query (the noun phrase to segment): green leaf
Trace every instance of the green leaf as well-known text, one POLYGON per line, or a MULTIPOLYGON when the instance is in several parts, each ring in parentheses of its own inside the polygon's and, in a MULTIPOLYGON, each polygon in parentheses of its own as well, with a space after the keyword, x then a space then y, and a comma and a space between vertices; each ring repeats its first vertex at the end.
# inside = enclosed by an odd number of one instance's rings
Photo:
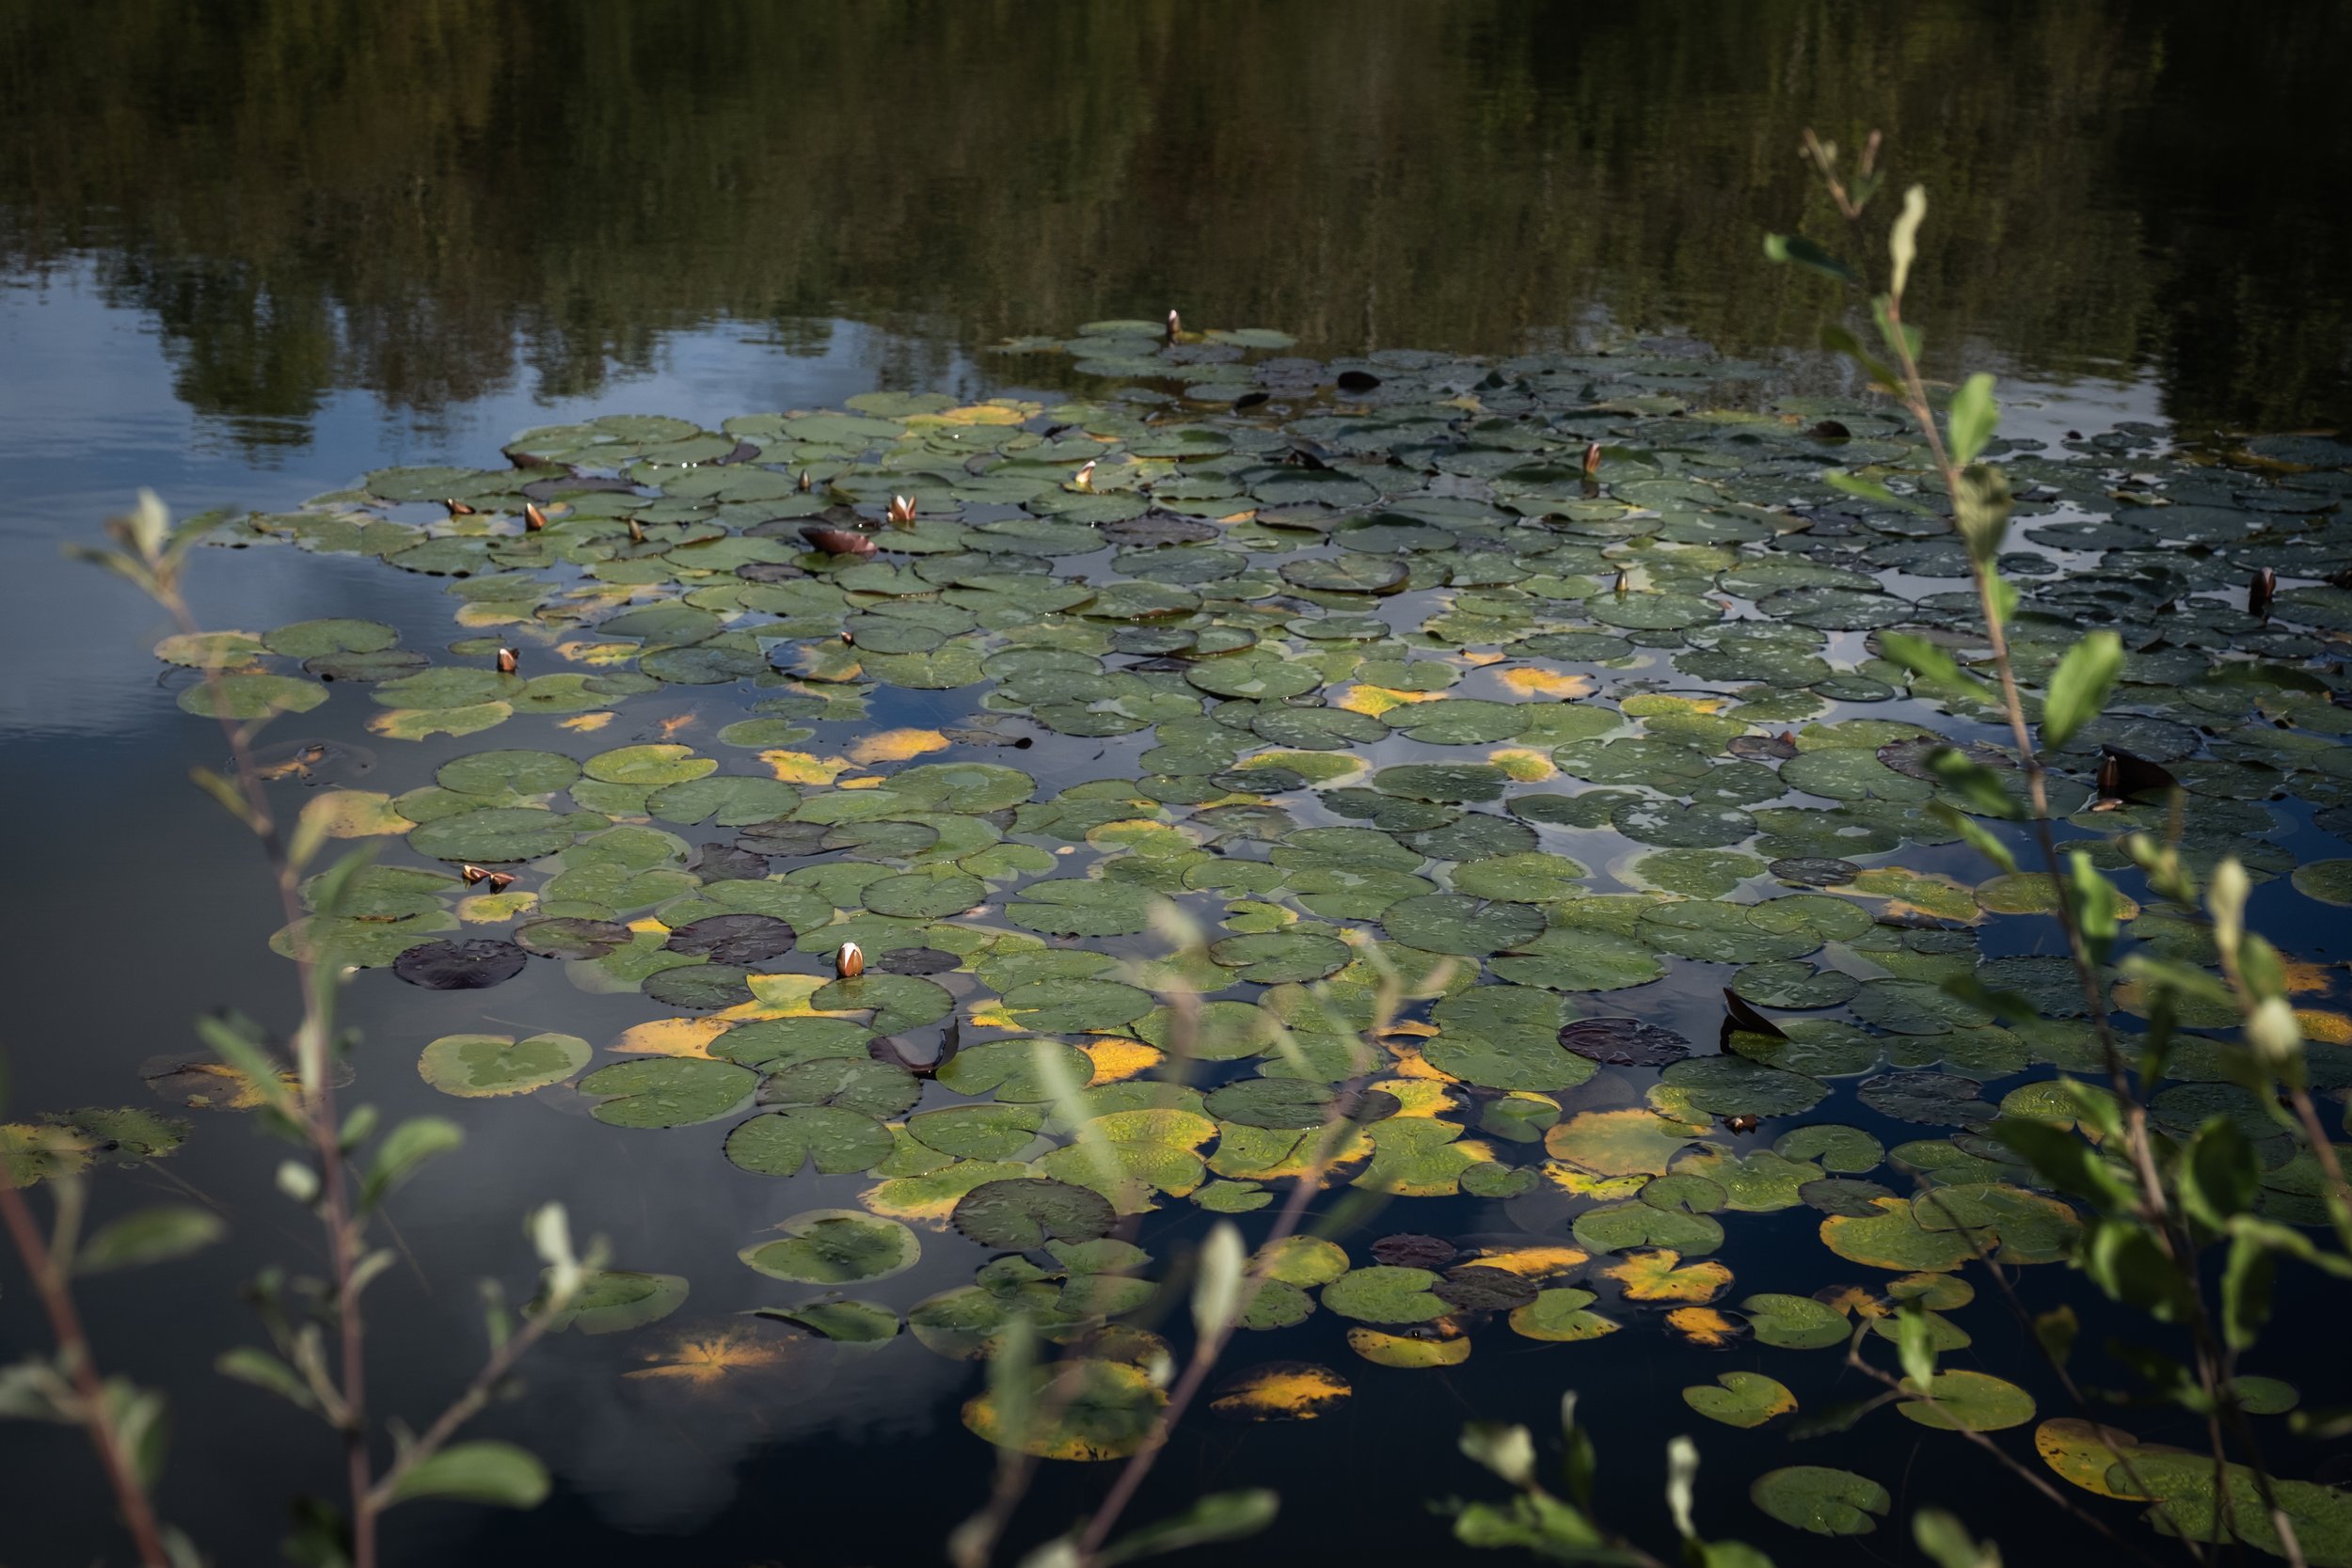
POLYGON ((547 1471, 535 1456, 515 1445, 490 1440, 477 1440, 453 1445, 415 1464, 399 1478, 390 1494, 394 1502, 435 1497, 521 1509, 532 1509, 544 1499, 551 1486, 547 1471))
MULTIPOLYGON (((1980 569, 1990 568, 2000 552, 2013 503, 2010 486, 2000 470, 1976 463, 1961 469, 1959 488, 1952 498, 1958 528, 1975 563, 1980 569)), ((2007 621, 2015 594, 2010 590, 2010 606, 1999 606, 2002 620, 2007 621)))
POLYGON ((437 1117, 414 1117, 396 1126, 381 1142, 362 1184, 361 1207, 372 1208, 409 1178, 428 1160, 456 1148, 463 1141, 463 1132, 454 1122, 437 1117))
POLYGON ((107 1224, 89 1237, 75 1257, 74 1271, 78 1275, 161 1261, 193 1253, 219 1239, 227 1231, 224 1222, 212 1211, 189 1205, 162 1205, 142 1210, 107 1224))
POLYGON ((2001 783, 2001 775, 1987 766, 1971 760, 1959 749, 1946 746, 1930 752, 1925 762, 1947 789, 1959 796, 1973 813, 2003 819, 2015 819, 2022 816, 2022 809, 2001 783))
POLYGON ((1951 399, 1947 412, 1947 443, 1952 463, 1963 468, 1974 462, 1997 426, 1999 408, 1993 396, 1994 378, 1989 373, 1979 372, 1970 375, 1951 399))
POLYGON ((1881 642, 1887 655, 1939 689, 1975 699, 1990 701, 1994 694, 1986 683, 1962 670, 1950 655, 1939 646, 1917 635, 1894 632, 1881 633, 1881 642))
POLYGON ((2050 678, 2044 701, 2042 731, 2044 747, 2060 750, 2087 722, 2097 716, 2122 666, 2122 651, 2119 636, 2111 630, 2098 630, 2080 639, 2068 651, 2050 678))
POLYGON ((2071 1306, 2062 1305, 2034 1317, 2032 1324, 2036 1338, 2055 1366, 2063 1367, 2070 1356, 2080 1331, 2079 1318, 2071 1306))
POLYGON ((1142 1528, 1105 1546, 1094 1560, 1105 1567, 1194 1546, 1240 1540, 1255 1534, 1271 1523, 1279 1510, 1279 1494, 1261 1488, 1206 1495, 1174 1516, 1142 1528))
POLYGON ((1927 807, 1930 814, 1955 832, 1974 849, 2010 875, 2017 872, 2017 863, 2010 849, 1970 816, 1937 800, 1927 807))
POLYGON ((2002 1560, 1997 1546, 1989 1542, 1976 1542, 1956 1517, 1941 1509, 1921 1509, 1914 1517, 1914 1537, 1919 1547, 1939 1568, 2001 1568, 2002 1560))
POLYGON ((1527 1487, 1534 1482, 1535 1455, 1531 1434, 1526 1427, 1491 1422, 1474 1421, 1465 1425, 1457 1444, 1464 1454, 1515 1487, 1527 1487))
POLYGON ((1916 503, 1897 495, 1883 484, 1845 470, 1833 468, 1822 471, 1820 477, 1822 482, 1842 492, 1897 509, 1915 512, 1919 510, 1916 503))
POLYGON ((2241 1351, 2253 1347, 2269 1318, 2276 1264, 2273 1254, 2253 1232, 2242 1231, 2233 1237, 2220 1284, 2224 1338, 2233 1350, 2241 1351))
POLYGON ((1768 233, 1764 240, 1765 254, 1771 261, 1796 264, 1850 285, 1860 285, 1863 280, 1855 270, 1813 242, 1801 236, 1768 233))
POLYGON ((215 1361, 215 1370, 222 1374, 272 1391, 303 1410, 316 1412, 318 1408, 313 1393, 299 1374, 280 1358, 258 1347, 245 1346, 223 1353, 215 1361))
POLYGON ((1897 1323, 1897 1340, 1899 1359, 1906 1377, 1921 1387, 1930 1386, 1935 1375, 1936 1354, 1931 1338, 1931 1322, 1928 1313, 1915 1303, 1906 1303, 1899 1311, 1897 1323))
POLYGON ((1876 388, 1899 397, 1903 394, 1903 389, 1893 369, 1873 356, 1850 330, 1836 324, 1827 324, 1820 328, 1820 339, 1823 347, 1847 356, 1860 367, 1876 388))
POLYGON ((1204 1341, 1222 1332, 1232 1322, 1239 1302, 1246 1264, 1246 1251, 1239 1231, 1229 1220, 1216 1224, 1198 1254, 1192 1309, 1197 1331, 1204 1341))
POLYGON ((198 1035, 273 1109, 292 1113, 291 1092, 279 1076, 279 1066, 261 1043, 258 1027, 240 1015, 219 1016, 200 1016, 195 1022, 198 1035))

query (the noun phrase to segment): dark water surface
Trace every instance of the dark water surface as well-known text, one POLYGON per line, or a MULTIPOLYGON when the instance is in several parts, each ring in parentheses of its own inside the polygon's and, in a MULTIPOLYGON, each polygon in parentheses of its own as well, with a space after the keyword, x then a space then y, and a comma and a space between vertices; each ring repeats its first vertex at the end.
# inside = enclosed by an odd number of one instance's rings
MULTIPOLYGON (((8 823, 8 1055, 18 1108, 140 1102, 139 1061, 189 1047, 188 1016, 225 1004, 285 1024, 290 977, 262 943, 278 920, 248 844, 184 779, 220 749, 156 678, 157 613, 56 550, 150 485, 178 508, 280 509, 389 463, 489 464, 520 428, 628 410, 717 421, 886 388, 983 395, 1056 372, 986 354, 998 339, 1179 307, 1196 323, 1279 326, 1314 356, 1413 346, 1484 354, 1666 329, 1776 364, 1790 386, 1836 384, 1807 351, 1831 293, 1759 259, 1766 228, 1836 225, 1792 154, 1799 131, 1887 129, 1896 178, 1931 188, 1916 286, 1934 366, 2002 369, 2015 432, 2170 421, 2188 431, 2333 426, 2352 388, 2352 138, 2338 92, 2352 8, 1783 3, 1706 8, 1543 6, 103 4, 0 3, 0 819, 8 823)), ((528 1396, 484 1424, 537 1448, 559 1477, 555 1499, 526 1518, 419 1507, 391 1527, 393 1562, 919 1563, 985 1494, 984 1451, 956 1419, 977 1373, 900 1342, 866 1358, 800 1344, 785 1368, 698 1402, 649 1399, 616 1377, 631 1347, 566 1338, 532 1365, 528 1396)), ((1289 1499, 1281 1524, 1226 1561, 1428 1560, 1454 1550, 1422 1499, 1491 1488, 1452 1448, 1466 1418, 1549 1422, 1562 1386, 1579 1378, 1623 1526, 1659 1542, 1663 1440, 1702 1426, 1701 1529, 1767 1542, 1785 1562, 1894 1553, 1899 1526, 1853 1549, 1781 1530, 1746 1505, 1746 1477, 1777 1463, 1855 1464, 1896 1492, 1895 1518, 1936 1501, 1984 1521, 2018 1562, 2100 1548, 1956 1440, 1874 1426, 1799 1449, 1693 1419, 1677 1391, 1739 1361, 1630 1332, 1604 1344, 1552 1348, 1491 1333, 1459 1371, 1363 1375, 1345 1413, 1301 1427, 1186 1424, 1137 1505, 1148 1519, 1204 1487, 1268 1483, 1289 1499)), ((371 1295, 384 1408, 428 1418, 475 1362, 474 1276, 528 1289, 520 1210, 558 1196, 630 1267, 689 1275, 695 1323, 777 1298, 727 1255, 787 1212, 855 1200, 855 1180, 769 1181, 713 1161, 705 1139, 598 1130, 571 1101, 450 1101, 410 1070, 418 1044, 453 1027, 447 1001, 370 971, 351 990, 362 1094, 388 1113, 456 1115, 472 1137, 397 1206, 405 1265, 371 1295)), ((255 1334, 233 1291, 265 1259, 311 1267, 316 1237, 268 1182, 279 1153, 235 1121, 212 1117, 165 1171, 227 1206, 236 1241, 185 1264, 93 1281, 85 1297, 106 1364, 172 1393, 179 1434, 162 1502, 223 1563, 270 1559, 286 1494, 335 1485, 324 1442, 285 1406, 208 1371, 212 1353, 255 1334)), ((420 649, 453 636, 442 585, 347 559, 259 550, 201 560, 198 613, 215 626, 345 614, 391 622, 420 649)), ((54 1432, 0 1426, 0 1560, 79 1564, 108 1549, 88 1454, 54 1432)), ((1744 1293, 1821 1285, 1810 1210, 1739 1218, 1727 1247, 1744 1293)), ((545 965, 483 1001, 481 1017, 610 1038, 614 1014, 545 965)), ((300 728, 374 746, 395 792, 473 742, 375 742, 348 691, 300 728)), ((1507 1232, 1545 1217, 1468 1199, 1421 1202, 1372 1229, 1507 1232)), ((1093 1504, 1102 1470, 1048 1466, 1014 1534, 1032 1542, 1093 1504)), ((898 1306, 968 1280, 978 1249, 928 1236, 925 1262, 886 1291, 898 1306)), ((2027 1347, 1990 1303, 1967 1363, 2018 1376, 2027 1347)), ((1356 1370, 1327 1313, 1273 1349, 1356 1370)), ((1179 1203, 1148 1234, 1163 1261, 1197 1241, 1208 1218, 1179 1203)), ((36 1338, 28 1301, 0 1295, 0 1351, 36 1338)), ((550 721, 521 719, 496 744, 578 749, 550 721)), ((1050 748, 1026 761, 1047 794, 1089 764, 1050 748)), ((102 1203, 170 1194, 156 1173, 106 1180, 102 1203)), ((953 719, 946 699, 875 716, 896 724, 953 719)), ((1811 1364, 1808 1405, 1857 1391, 1811 1364)), ((723 693, 700 704, 708 729, 736 715, 723 693)), ((2084 1293, 2043 1269, 2045 1300, 2084 1293)))

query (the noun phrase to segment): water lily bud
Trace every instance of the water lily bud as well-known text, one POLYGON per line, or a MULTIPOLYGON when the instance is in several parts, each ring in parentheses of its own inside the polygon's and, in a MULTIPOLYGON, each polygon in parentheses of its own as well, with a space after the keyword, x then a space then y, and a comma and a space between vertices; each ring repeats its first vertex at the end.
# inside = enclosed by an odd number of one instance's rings
POLYGON ((887 521, 894 527, 913 527, 915 521, 917 500, 912 496, 893 496, 889 504, 887 521))
POLYGON ((502 893, 516 880, 515 874, 493 871, 486 878, 486 884, 493 895, 502 893))
POLYGON ((516 673, 518 668, 519 655, 516 649, 501 647, 497 653, 497 669, 499 673, 509 674, 516 673))
POLYGON ((1171 308, 1167 314, 1166 323, 1167 342, 1173 344, 1178 341, 1182 331, 1181 319, 1177 310, 1171 308))
POLYGON ((487 880, 493 875, 486 868, 468 863, 461 864, 461 878, 466 884, 472 885, 487 880))
POLYGON ((809 471, 804 467, 799 471, 796 483, 796 489, 802 493, 810 493, 813 489, 813 482, 809 471))
POLYGON ((1597 474, 1600 465, 1602 451, 1601 443, 1594 439, 1587 445, 1582 459, 1582 472, 1589 477, 1597 474))
POLYGON ((865 972, 865 961, 862 952, 856 942, 842 942, 835 955, 835 967, 838 977, 846 979, 859 976, 865 972))
POLYGON ((645 543, 645 535, 642 523, 633 517, 628 520, 628 533, 631 543, 641 545, 645 543))
POLYGON ((1090 492, 1092 488, 1091 480, 1098 460, 1089 459, 1077 470, 1071 486, 1075 490, 1090 492))
POLYGON ((476 515, 476 509, 469 504, 453 499, 447 499, 441 502, 450 515, 453 516, 476 515))
POLYGON ((535 532, 544 530, 548 525, 547 517, 534 503, 527 501, 524 510, 527 531, 535 532))

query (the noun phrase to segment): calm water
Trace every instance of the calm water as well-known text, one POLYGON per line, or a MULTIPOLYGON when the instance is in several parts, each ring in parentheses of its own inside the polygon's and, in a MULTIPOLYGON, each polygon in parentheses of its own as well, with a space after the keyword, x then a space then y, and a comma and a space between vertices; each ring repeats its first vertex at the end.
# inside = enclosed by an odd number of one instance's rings
MULTIPOLYGON (((1932 352, 2022 382, 2014 423, 2058 432, 2144 419, 2197 429, 2332 426, 2352 404, 2352 292, 2344 267, 2352 148, 2335 80, 2352 51, 2352 8, 1969 5, 1591 8, 1531 5, 1180 6, 0 4, 0 787, 12 872, 0 917, 15 1004, 6 1041, 20 1105, 135 1102, 140 1060, 185 1047, 190 1012, 227 1004, 284 1022, 285 973, 262 945, 276 918, 246 846, 183 781, 218 748, 155 681, 153 611, 56 550, 150 484, 181 509, 284 506, 389 462, 485 463, 519 428, 626 409, 717 420, 883 388, 995 391, 993 341, 1180 306, 1194 322, 1283 326, 1315 355, 1408 345, 1490 353, 1624 330, 1677 329, 1779 364, 1792 384, 1833 384, 1807 352, 1830 293, 1759 260, 1765 228, 1834 226, 1792 154, 1799 130, 1890 132, 1896 174, 1934 196, 1917 281, 1932 352)), ((491 1428, 531 1441, 559 1473, 557 1499, 527 1520, 421 1510, 394 1527, 395 1561, 587 1559, 718 1564, 923 1561, 986 1484, 956 1414, 970 1369, 924 1355, 808 1356, 741 1394, 686 1408, 633 1399, 594 1341, 557 1344, 491 1428)), ((397 1220, 420 1265, 379 1286, 376 1344, 390 1407, 429 1415, 472 1364, 472 1276, 518 1276, 520 1207, 559 1196, 631 1266, 690 1275, 700 1317, 763 1301, 755 1276, 708 1266, 784 1212, 852 1197, 801 1178, 789 1204, 687 1139, 582 1137, 575 1115, 537 1101, 475 1118, 468 1152, 413 1189, 397 1220)), ((238 1241, 187 1265, 94 1284, 87 1304, 109 1363, 172 1392, 181 1416, 165 1511, 228 1563, 269 1558, 285 1493, 332 1484, 300 1418, 205 1370, 211 1353, 250 1332, 232 1290, 261 1259, 306 1259, 314 1239, 267 1189, 276 1148, 213 1120, 167 1172, 231 1205, 238 1241)), ((1188 1429, 1162 1461, 1138 1518, 1208 1485, 1275 1484, 1293 1507, 1254 1553, 1422 1560, 1446 1550, 1443 1522, 1360 1502, 1485 1490, 1446 1437, 1469 1415, 1547 1421, 1561 1374, 1539 1347, 1485 1343, 1463 1372, 1364 1382, 1347 1415, 1309 1427, 1188 1429)), ((347 613, 398 624, 415 647, 450 638, 438 584, 282 550, 205 560, 198 610, 215 626, 347 613)), ((1632 1529, 1656 1532, 1659 1446, 1692 1422, 1676 1391, 1725 1363, 1661 1343, 1611 1362, 1586 1395, 1632 1529)), ((11 1563, 89 1561, 90 1460, 54 1433, 0 1426, 0 1499, 11 1563), (72 1499, 72 1518, 18 1533, 39 1498, 72 1499)), ((436 999, 373 973, 355 987, 363 1093, 391 1112, 450 1111, 408 1069, 416 1041, 447 1027, 436 999)), ((1769 1537, 1740 1494, 1777 1441, 1710 1429, 1701 1528, 1769 1537)), ((1969 1450, 1925 1447, 1896 1499, 1991 1513, 1999 1477, 1969 1450)), ((1820 1280, 1777 1255, 1810 1214, 1747 1217, 1731 1243, 1745 1291, 1810 1290, 1820 1280)), ((548 974, 501 990, 489 1007, 605 1038, 610 1016, 548 974)), ((1037 1537, 1091 1505, 1102 1479, 1063 1466, 1040 1484, 1019 1537, 1037 1537)), ((945 1246, 893 1292, 963 1283, 971 1260, 945 1246)), ((2057 1524, 2002 1537, 2015 1561, 2080 1548, 2057 1524)), ((1998 1315, 1978 1312, 1982 1364, 2017 1362, 1998 1315)), ((28 1342, 27 1302, 0 1296, 0 1347, 28 1342)), ((1168 1258, 1201 1228, 1184 1210, 1152 1238, 1168 1258)), ((358 714, 334 704, 317 731, 357 736, 358 714)), ((1454 1228, 1493 1227, 1497 1207, 1462 1203, 1454 1228)), ((518 721, 500 744, 554 740, 518 721)))

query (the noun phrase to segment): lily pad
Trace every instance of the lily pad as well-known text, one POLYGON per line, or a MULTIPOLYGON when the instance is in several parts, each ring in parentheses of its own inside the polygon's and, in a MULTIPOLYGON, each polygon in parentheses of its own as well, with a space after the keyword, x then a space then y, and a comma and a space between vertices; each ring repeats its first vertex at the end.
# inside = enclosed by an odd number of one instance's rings
POLYGON ((1883 1485, 1851 1471, 1818 1465, 1796 1465, 1771 1470, 1751 1483, 1750 1499, 1763 1512, 1785 1525, 1824 1536, 1861 1535, 1876 1528, 1875 1516, 1885 1516, 1893 1501, 1883 1485))
POLYGON ((1066 1181, 1048 1180, 991 1180, 965 1193, 955 1205, 953 1223, 966 1237, 984 1245, 1027 1251, 1049 1240, 1086 1241, 1107 1235, 1117 1220, 1112 1205, 1095 1191, 1066 1181))
POLYGON ((521 1094, 564 1080, 587 1065, 595 1053, 588 1042, 571 1035, 542 1033, 518 1040, 512 1036, 467 1034, 441 1037, 427 1044, 421 1056, 418 1069, 426 1082, 442 1092, 469 1099, 521 1094))
POLYGON ((392 962, 393 973, 410 984, 436 990, 480 990, 497 986, 521 973, 530 956, 516 943, 494 939, 431 942, 405 950, 392 962))
POLYGON ((1737 1370, 1717 1375, 1716 1386, 1696 1386, 1682 1389, 1683 1402, 1698 1414, 1730 1426, 1749 1430, 1797 1409, 1797 1399, 1785 1385, 1762 1373, 1737 1370))
POLYGON ((914 1267, 922 1252, 915 1234, 902 1224, 852 1210, 815 1210, 797 1215, 777 1226, 785 1239, 756 1243, 741 1249, 738 1255, 750 1268, 774 1278, 799 1283, 832 1285, 866 1282, 885 1278, 914 1267))

